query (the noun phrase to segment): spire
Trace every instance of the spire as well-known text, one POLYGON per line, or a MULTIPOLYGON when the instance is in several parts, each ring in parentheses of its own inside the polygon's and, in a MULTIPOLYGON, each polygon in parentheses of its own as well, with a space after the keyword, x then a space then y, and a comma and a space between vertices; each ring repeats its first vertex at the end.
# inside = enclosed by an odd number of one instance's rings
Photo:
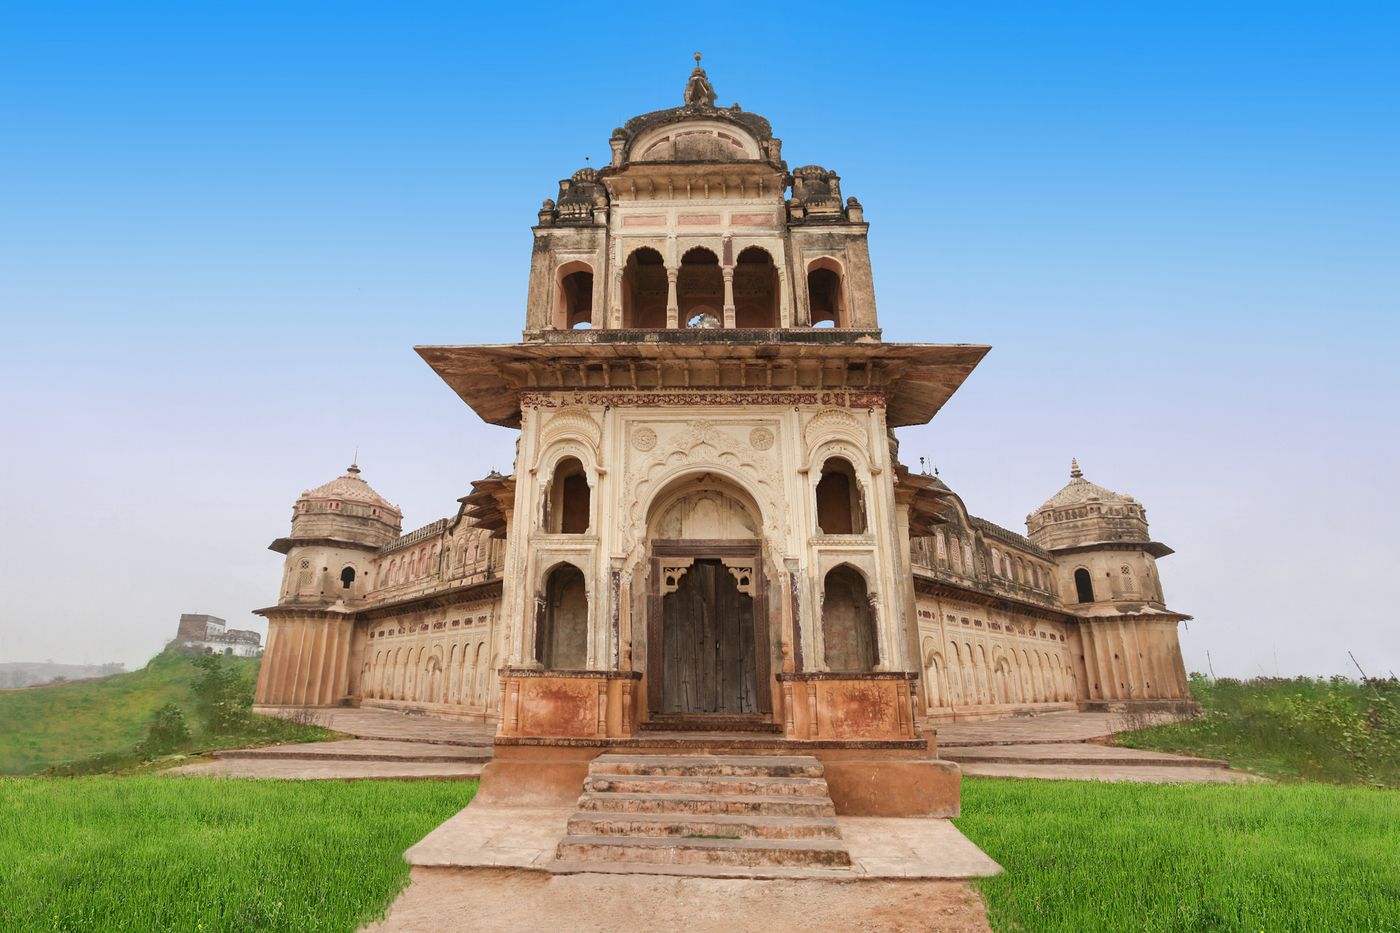
POLYGON ((696 64, 687 82, 684 93, 684 105, 688 107, 698 107, 713 108, 716 94, 707 77, 705 70, 700 66, 701 52, 695 52, 694 56, 696 64))
POLYGON ((1076 458, 1072 458, 1071 465, 1070 475, 1072 479, 1081 479, 1083 475, 1076 458))
POLYGON ((361 471, 356 462, 353 462, 347 469, 347 474, 353 476, 357 476, 361 471))

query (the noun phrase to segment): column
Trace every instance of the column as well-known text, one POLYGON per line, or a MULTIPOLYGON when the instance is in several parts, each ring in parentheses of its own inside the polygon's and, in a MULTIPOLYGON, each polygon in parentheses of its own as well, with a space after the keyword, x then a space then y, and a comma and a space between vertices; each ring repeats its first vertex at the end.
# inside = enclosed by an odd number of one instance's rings
POLYGON ((722 271, 724 292, 723 305, 723 327, 730 329, 736 327, 735 318, 736 313, 733 288, 734 272, 733 267, 723 267, 722 271))
POLYGON ((672 329, 679 328, 678 285, 678 275, 679 269, 675 267, 667 267, 666 272, 668 285, 667 306, 667 327, 672 329))

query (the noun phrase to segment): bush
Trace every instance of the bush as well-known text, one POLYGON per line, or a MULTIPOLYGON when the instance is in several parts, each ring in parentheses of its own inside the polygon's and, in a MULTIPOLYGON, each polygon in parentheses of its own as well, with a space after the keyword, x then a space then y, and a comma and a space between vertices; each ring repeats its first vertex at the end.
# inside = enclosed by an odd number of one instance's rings
POLYGON ((191 738, 182 710, 174 703, 168 703, 158 709, 150 725, 147 737, 141 748, 144 757, 151 758, 171 753, 184 746, 191 738))
POLYGON ((219 655, 204 655, 191 660, 199 672, 194 685, 198 712, 206 732, 213 734, 239 733, 247 731, 250 720, 253 691, 251 682, 235 666, 224 664, 219 655))

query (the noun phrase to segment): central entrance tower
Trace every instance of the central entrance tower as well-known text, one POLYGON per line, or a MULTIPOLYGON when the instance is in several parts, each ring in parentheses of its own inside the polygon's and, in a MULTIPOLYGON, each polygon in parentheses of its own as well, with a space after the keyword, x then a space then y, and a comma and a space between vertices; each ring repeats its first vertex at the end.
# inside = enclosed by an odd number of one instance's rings
POLYGON ((611 164, 574 172, 537 214, 523 342, 510 346, 420 347, 419 353, 485 421, 521 429, 514 475, 465 501, 482 516, 509 524, 500 642, 502 698, 496 767, 509 759, 506 748, 625 748, 675 732, 739 733, 833 749, 853 743, 928 754, 915 717, 919 661, 909 546, 910 524, 924 522, 931 489, 899 465, 891 428, 931 419, 987 351, 982 346, 884 344, 878 326, 863 210, 834 172, 813 164, 789 170, 768 120, 734 105, 720 108, 698 56, 679 107, 639 115, 611 133, 611 164))

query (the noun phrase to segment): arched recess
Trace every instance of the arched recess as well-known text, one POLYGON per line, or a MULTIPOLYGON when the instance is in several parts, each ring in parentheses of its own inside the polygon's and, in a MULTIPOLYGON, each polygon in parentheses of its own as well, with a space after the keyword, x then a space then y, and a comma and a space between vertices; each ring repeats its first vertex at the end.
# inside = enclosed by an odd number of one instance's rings
POLYGON ((842 564, 829 571, 824 580, 821 619, 824 648, 824 660, 827 670, 845 672, 871 672, 879 662, 875 621, 864 576, 850 565, 842 564))
POLYGON ((573 261, 562 264, 556 271, 551 326, 561 330, 592 327, 594 273, 591 265, 581 261, 573 261))
POLYGON ((824 461, 816 488, 816 514, 819 533, 833 535, 865 533, 866 523, 860 485, 851 462, 845 458, 833 456, 824 461))
POLYGON ((722 320, 715 312, 722 308, 724 300, 724 284, 718 256, 707 247, 692 247, 682 256, 677 281, 677 301, 680 322, 689 322, 697 316, 706 315, 718 321, 722 320))
POLYGON ((347 565, 341 571, 339 577, 341 584, 341 588, 349 591, 352 587, 356 578, 356 571, 355 567, 351 565, 347 565))
POLYGON ((937 650, 933 639, 925 637, 922 644, 925 678, 925 693, 927 708, 932 709, 948 705, 944 692, 945 688, 944 667, 943 661, 937 650))
POLYGON ((777 267, 770 253, 761 247, 749 246, 738 254, 733 273, 733 287, 735 310, 735 326, 739 328, 769 329, 780 327, 779 302, 780 292, 777 267))
POLYGON ((546 488, 543 521, 544 531, 555 534, 586 534, 591 526, 591 490, 586 472, 578 457, 568 456, 560 459, 555 465, 552 476, 546 488))
POLYGON ((1085 568, 1081 567, 1074 570, 1074 578, 1076 590, 1077 601, 1081 603, 1089 603, 1095 601, 1093 586, 1090 572, 1085 568))
POLYGON ((538 603, 536 633, 536 657, 546 670, 580 670, 586 668, 589 602, 585 580, 582 571, 571 563, 561 563, 550 570, 545 578, 543 594, 538 603))
POLYGON ((830 257, 821 257, 809 263, 807 269, 807 286, 809 322, 812 327, 851 327, 846 305, 846 294, 844 273, 840 264, 830 257))
POLYGON ((649 247, 639 247, 629 255, 624 265, 622 280, 622 327, 636 329, 664 329, 667 325, 666 309, 668 290, 668 283, 663 257, 656 249, 649 247))

